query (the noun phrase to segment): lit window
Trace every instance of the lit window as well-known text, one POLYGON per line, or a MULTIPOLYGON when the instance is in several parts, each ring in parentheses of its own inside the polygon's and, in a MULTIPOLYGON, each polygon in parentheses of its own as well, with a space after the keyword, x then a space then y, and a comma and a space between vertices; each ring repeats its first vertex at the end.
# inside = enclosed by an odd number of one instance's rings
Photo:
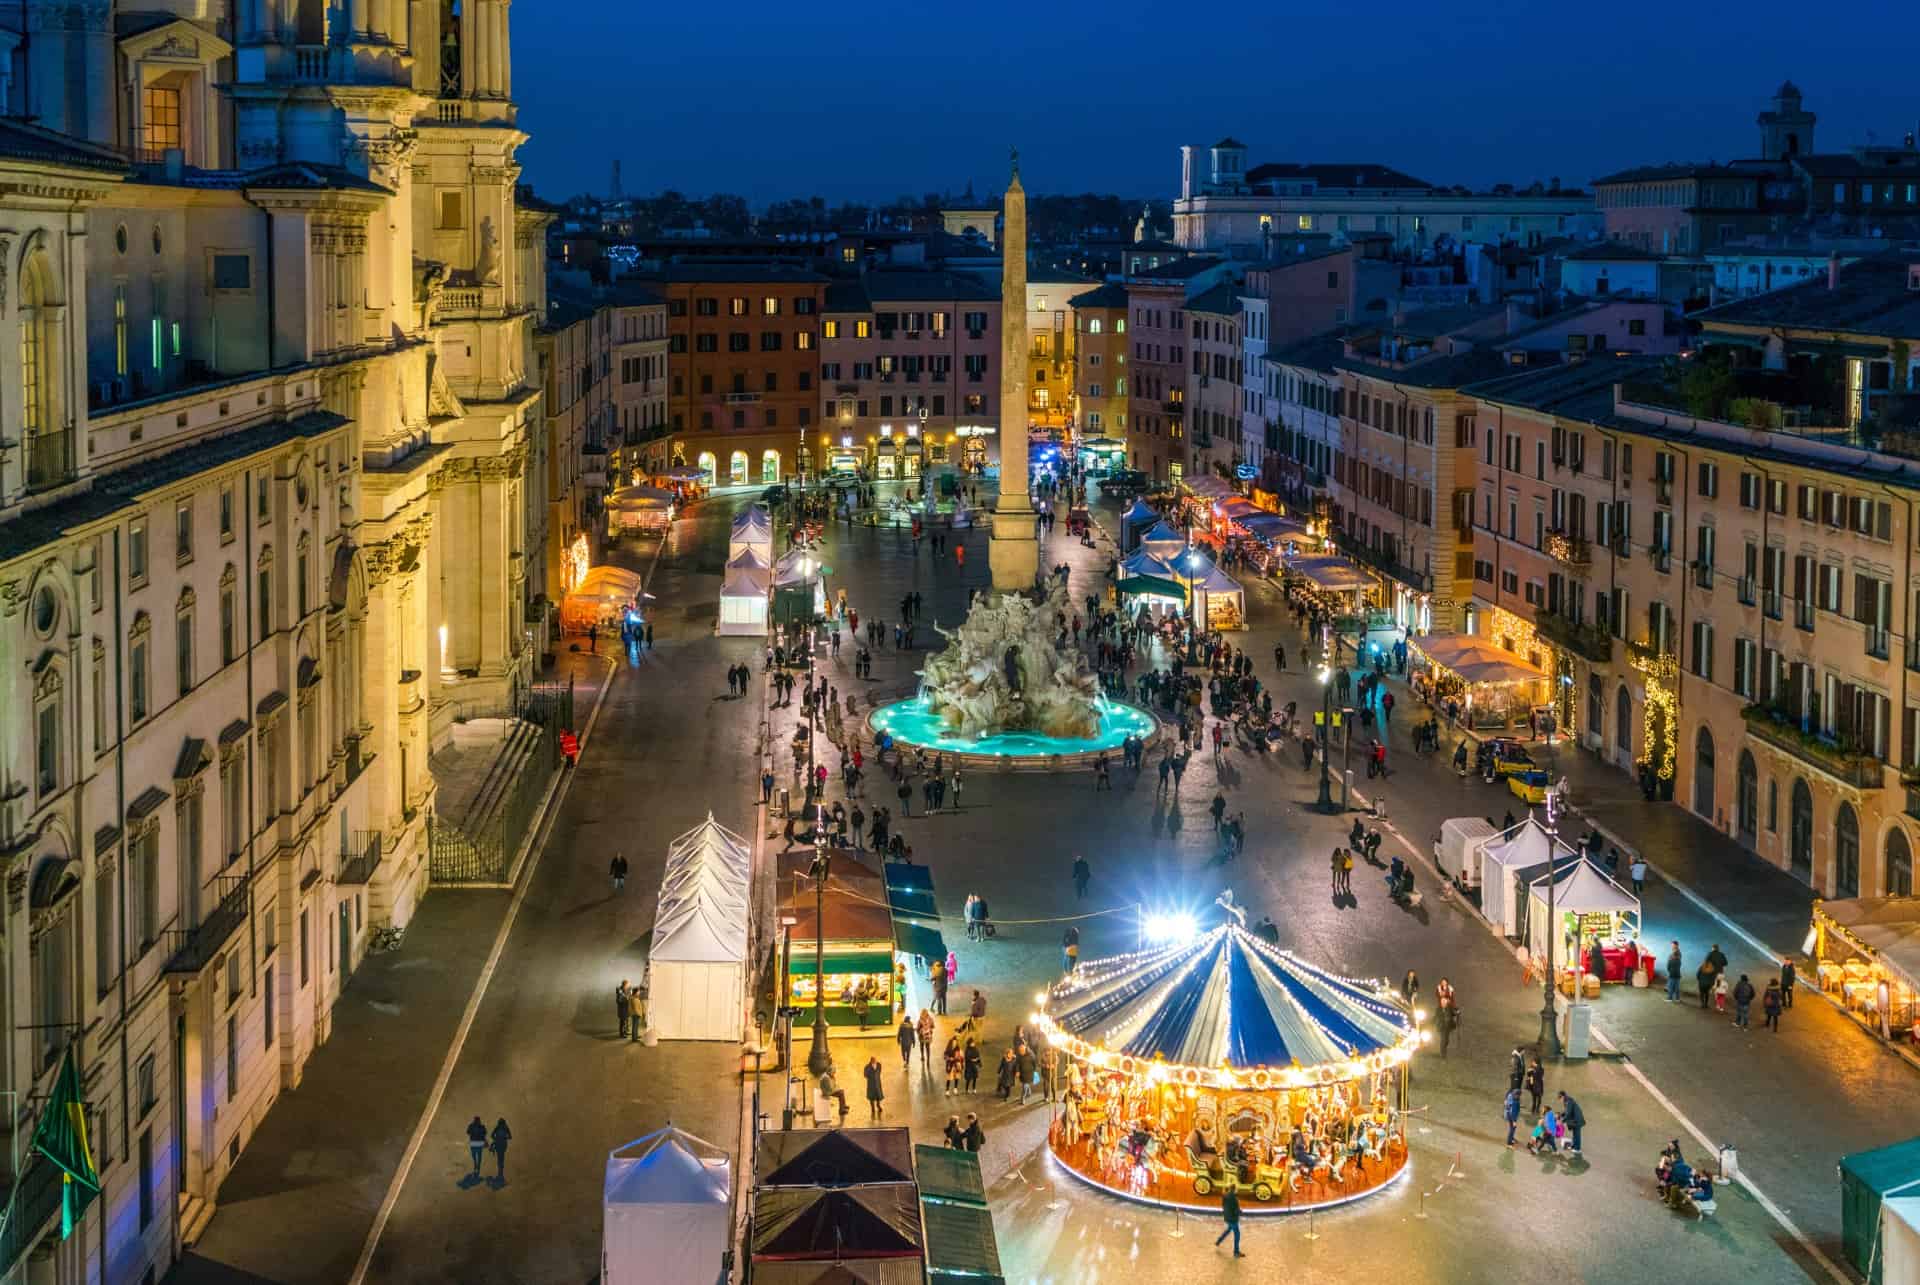
POLYGON ((170 87, 150 86, 144 91, 141 146, 145 160, 158 161, 168 149, 183 148, 180 90, 170 87))
POLYGON ((823 336, 826 338, 839 338, 839 323, 834 320, 828 320, 823 322, 823 336))

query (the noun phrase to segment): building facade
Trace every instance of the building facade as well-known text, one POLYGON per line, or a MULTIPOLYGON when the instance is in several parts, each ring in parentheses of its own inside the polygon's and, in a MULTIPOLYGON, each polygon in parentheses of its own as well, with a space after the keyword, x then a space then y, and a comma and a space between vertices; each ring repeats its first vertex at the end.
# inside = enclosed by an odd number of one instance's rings
POLYGON ((668 467, 668 307, 665 298, 647 289, 624 284, 616 286, 607 304, 612 308, 613 418, 614 441, 612 486, 631 485, 639 476, 660 474, 668 467))
POLYGON ((1070 297, 1075 335, 1075 395, 1082 440, 1108 439, 1120 443, 1120 468, 1141 469, 1130 432, 1129 399, 1129 374, 1128 295, 1125 285, 1109 283, 1070 297))
POLYGON ((1238 465, 1245 462, 1242 382, 1244 363, 1241 342, 1241 310, 1238 285, 1224 281, 1192 299, 1186 308, 1190 335, 1185 398, 1190 454, 1186 464, 1186 476, 1208 475, 1232 478, 1238 465))
POLYGON ((1150 481, 1178 483, 1185 474, 1188 455, 1186 405, 1188 336, 1186 310, 1187 289, 1184 283, 1136 280, 1126 283, 1128 349, 1128 452, 1133 467, 1147 474, 1150 481))
POLYGON ((459 9, 390 6, 356 31, 317 10, 253 12, 237 31, 168 9, 102 3, 8 34, 37 123, 0 122, 0 256, 16 265, 0 313, 0 438, 21 446, 0 454, 0 653, 8 657, 0 770, 0 848, 7 865, 4 1089, 23 1105, 7 1122, 23 1142, 63 1066, 75 1066, 102 1192, 66 1238, 44 1165, 7 1176, 21 1188, 0 1269, 59 1283, 163 1276, 279 1094, 295 1087, 376 924, 405 924, 430 883, 426 823, 436 795, 428 755, 461 708, 510 706, 532 673, 522 561, 528 439, 539 432, 540 389, 529 386, 531 291, 513 181, 517 146, 503 0, 471 0, 459 9))

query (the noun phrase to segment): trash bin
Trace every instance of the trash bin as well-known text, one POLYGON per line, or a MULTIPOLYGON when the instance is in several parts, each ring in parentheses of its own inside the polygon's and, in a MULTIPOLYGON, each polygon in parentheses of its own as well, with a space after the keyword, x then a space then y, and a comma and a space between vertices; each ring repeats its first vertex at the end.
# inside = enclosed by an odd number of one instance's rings
POLYGON ((1591 1038, 1591 1005, 1584 1002, 1573 1002, 1566 1007, 1566 1030, 1564 1042, 1564 1055, 1568 1060, 1585 1059, 1590 1056, 1591 1038))
POLYGON ((783 786, 779 792, 779 801, 780 813, 784 818, 792 815, 790 807, 790 789, 783 786))
POLYGON ((1718 1157, 1721 1176, 1725 1181, 1734 1181, 1738 1176, 1737 1148, 1731 1144, 1724 1144, 1719 1148, 1718 1157))

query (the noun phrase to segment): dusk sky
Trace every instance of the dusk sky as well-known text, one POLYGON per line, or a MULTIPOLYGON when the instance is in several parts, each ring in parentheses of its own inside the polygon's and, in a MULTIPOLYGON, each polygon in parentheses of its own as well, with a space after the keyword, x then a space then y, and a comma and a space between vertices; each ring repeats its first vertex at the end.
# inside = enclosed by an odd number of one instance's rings
POLYGON ((831 202, 1003 184, 1008 143, 1018 144, 1030 190, 1170 198, 1176 191, 1180 143, 1209 144, 1228 132, 1250 145, 1250 161, 1381 161, 1434 183, 1526 183, 1558 176, 1569 186, 1631 164, 1750 156, 1757 150, 1754 117, 1783 78, 1796 80, 1819 119, 1816 148, 1830 152, 1868 139, 1894 143, 1920 116, 1908 61, 1912 11, 1882 0, 1836 8, 1753 0, 1732 12, 1718 5, 1631 6, 1627 10, 1492 3, 1440 6, 1385 0, 1361 10, 1241 5, 1200 13, 1132 0, 1062 4, 884 5, 860 0, 825 8, 751 1, 731 7, 578 0, 556 14, 554 0, 526 0, 513 6, 514 92, 532 141, 521 153, 527 177, 549 199, 605 190, 612 159, 622 158, 627 191, 739 192, 754 203, 819 194, 831 202))

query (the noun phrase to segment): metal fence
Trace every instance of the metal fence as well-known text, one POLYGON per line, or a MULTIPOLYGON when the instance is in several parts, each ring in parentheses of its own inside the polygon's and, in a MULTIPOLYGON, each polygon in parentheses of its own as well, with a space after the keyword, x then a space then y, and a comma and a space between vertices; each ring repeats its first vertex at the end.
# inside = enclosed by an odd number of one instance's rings
POLYGON ((537 684, 523 695, 514 710, 502 712, 532 724, 532 750, 483 814, 462 824, 437 815, 428 817, 429 867, 431 881, 438 884, 500 884, 507 881, 516 857, 540 819, 540 810, 553 774, 561 764, 560 734, 572 727, 574 702, 572 681, 537 684))

